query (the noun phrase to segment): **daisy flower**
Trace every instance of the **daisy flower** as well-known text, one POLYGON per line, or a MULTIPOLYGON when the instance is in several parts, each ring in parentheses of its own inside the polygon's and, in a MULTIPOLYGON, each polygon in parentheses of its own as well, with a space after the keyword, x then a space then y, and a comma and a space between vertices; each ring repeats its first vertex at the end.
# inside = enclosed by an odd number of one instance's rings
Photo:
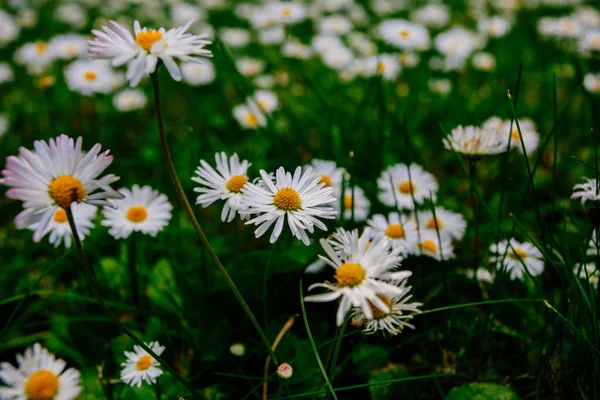
POLYGON ((445 149, 453 150, 463 154, 475 156, 486 155, 494 155, 507 151, 507 140, 503 135, 499 135, 494 131, 490 129, 468 126, 464 127, 460 125, 451 131, 451 133, 443 140, 445 149))
POLYGON ((111 66, 116 67, 129 63, 126 77, 132 87, 137 86, 141 79, 146 75, 154 72, 159 59, 163 62, 173 79, 179 81, 183 78, 180 69, 174 59, 178 59, 184 64, 201 62, 199 56, 212 57, 211 51, 204 48, 211 41, 205 40, 206 35, 199 36, 185 33, 194 20, 190 20, 185 26, 171 29, 167 31, 163 28, 157 30, 145 28, 142 29, 138 21, 133 22, 135 37, 126 29, 115 21, 109 21, 110 27, 103 26, 103 31, 91 30, 95 37, 89 43, 89 52, 90 58, 105 59, 111 59, 111 66))
MULTIPOLYGON (((68 221, 66 212, 62 207, 55 206, 55 210, 52 218, 45 229, 37 239, 40 240, 49 233, 49 243, 57 247, 64 241, 65 247, 70 249, 72 237, 72 233, 68 221)), ((83 203, 79 204, 75 203, 71 207, 75 224, 80 240, 84 240, 85 236, 88 236, 94 227, 93 221, 97 213, 97 207, 95 206, 83 203)), ((39 221, 27 227, 26 228, 35 232, 41 222, 39 221)), ((17 226, 18 230, 26 227, 21 226, 17 226)), ((26 209, 23 213, 28 213, 26 209)))
POLYGON ((253 99, 248 102, 255 101, 257 106, 261 111, 265 113, 270 114, 278 108, 279 104, 278 96, 274 92, 266 90, 259 90, 254 93, 253 99))
POLYGON ((421 25, 408 21, 400 19, 391 19, 381 22, 378 28, 378 32, 383 41, 393 46, 402 50, 427 50, 430 46, 430 38, 428 30, 421 25))
POLYGON ((311 48, 303 44, 296 39, 289 39, 282 45, 281 50, 282 55, 286 57, 291 58, 305 60, 311 57, 313 52, 311 48))
POLYGON ((264 71, 265 65, 264 61, 258 59, 247 57, 242 57, 236 60, 236 67, 241 74, 247 77, 253 77, 260 74, 264 71))
POLYGON ((206 85, 214 81, 216 74, 215 70, 214 65, 211 61, 207 60, 200 64, 196 63, 188 63, 181 66, 183 81, 193 86, 206 85))
POLYGON ((147 99, 145 93, 137 89, 126 89, 114 95, 113 100, 113 104, 116 109, 121 112, 128 112, 136 110, 141 109, 146 105, 147 99))
POLYGON ((303 21, 306 17, 306 10, 304 5, 300 2, 285 1, 285 2, 276 1, 268 3, 266 8, 266 12, 273 20, 275 22, 286 25, 294 24, 303 21))
POLYGON ((586 253, 588 256, 592 256, 596 257, 600 254, 597 237, 598 233, 597 230, 594 229, 591 236, 586 253))
POLYGON ((586 90, 591 93, 595 94, 600 93, 600 73, 588 73, 584 76, 584 80, 583 84, 586 90))
POLYGON ((61 359, 57 359, 37 342, 31 347, 27 348, 24 353, 16 356, 18 366, 16 367, 6 362, 0 364, 0 379, 7 387, 0 387, 0 398, 8 400, 72 400, 78 397, 82 390, 79 371, 73 368, 66 369, 66 362, 61 359))
POLYGON ((75 58, 82 58, 86 56, 88 47, 88 38, 82 35, 70 33, 68 34, 55 36, 48 42, 48 46, 55 57, 65 60, 69 60, 75 58))
POLYGON ((450 259, 455 257, 454 252, 454 248, 449 238, 441 235, 438 238, 437 232, 425 231, 420 231, 419 236, 420 240, 417 245, 418 254, 430 257, 440 261, 450 259))
POLYGON ((380 191, 378 198, 384 205, 400 209, 408 209, 410 210, 414 208, 414 202, 421 203, 432 196, 435 202, 438 186, 436 179, 431 173, 427 172, 420 166, 412 163, 409 167, 404 164, 397 164, 387 168, 377 180, 377 184, 380 191), (410 180, 409 177, 409 169, 410 168, 410 180))
POLYGON ((395 80, 398 76, 401 70, 401 65, 400 56, 397 54, 380 54, 380 55, 371 57, 368 61, 369 66, 368 67, 369 72, 368 76, 379 75, 385 80, 395 80))
POLYGON ((596 267, 595 263, 586 263, 584 264, 576 264, 573 269, 573 272, 580 278, 587 281, 589 277, 589 282, 593 287, 597 289, 600 278, 600 272, 596 267))
POLYGON ((247 29, 239 28, 232 28, 227 27, 219 29, 219 36, 222 41, 230 48, 241 48, 246 47, 250 43, 251 37, 251 33, 247 29))
POLYGON ((435 234, 439 231, 440 236, 449 238, 453 240, 461 240, 465 232, 467 224, 462 214, 452 212, 441 207, 435 207, 435 218, 433 212, 430 210, 419 212, 419 229, 423 232, 430 232, 435 234))
POLYGON ((445 26, 449 22, 450 18, 450 11, 446 5, 435 3, 429 3, 415 10, 411 14, 411 18, 415 21, 426 26, 434 28, 441 28, 445 26))
MULTIPOLYGON (((123 368, 120 375, 123 382, 132 386, 141 387, 143 381, 150 385, 155 384, 157 379, 163 372, 160 368, 159 362, 152 357, 144 350, 139 346, 135 345, 132 352, 125 351, 126 361, 121 364, 123 368)), ((148 343, 147 345, 153 352, 159 356, 164 352, 165 347, 160 345, 158 341, 148 343)))
POLYGON ((16 62, 26 66, 29 73, 33 75, 39 75, 55 60, 55 56, 45 41, 38 41, 34 43, 26 43, 17 50, 14 57, 16 62))
POLYGON ((17 226, 27 227, 38 222, 37 228, 34 234, 34 241, 39 241, 55 213, 57 206, 67 209, 72 203, 87 203, 99 206, 109 205, 109 199, 119 199, 124 196, 108 186, 120 178, 111 174, 100 177, 98 176, 113 162, 108 150, 100 154, 101 145, 97 144, 87 153, 81 152, 82 138, 80 137, 75 141, 64 134, 54 139, 50 139, 48 144, 44 141, 34 141, 34 151, 20 147, 20 156, 9 156, 6 161, 6 166, 2 173, 0 183, 10 187, 6 194, 10 198, 21 200, 27 212, 23 212, 16 217, 15 222, 17 226))
POLYGON ((197 198, 196 203, 205 208, 212 204, 218 200, 226 200, 221 215, 222 222, 231 222, 240 208, 240 203, 242 194, 242 190, 248 182, 247 170, 252 165, 246 160, 240 161, 238 155, 235 153, 228 159, 225 152, 215 153, 216 170, 204 160, 200 160, 200 165, 195 172, 196 176, 191 179, 202 186, 194 188, 195 192, 201 193, 197 198))
POLYGON ((247 103, 235 106, 233 110, 233 114, 235 118, 243 129, 258 129, 259 127, 263 127, 267 125, 267 120, 264 114, 260 109, 257 104, 253 101, 247 101, 247 103))
MULTIPOLYGON (((355 221, 365 221, 369 214, 371 204, 361 188, 354 186, 354 188, 348 187, 344 188, 343 205, 343 217, 345 221, 354 218, 355 221)), ((339 201, 334 204, 336 210, 339 210, 339 201)))
POLYGON ((111 92, 114 75, 112 68, 102 61, 77 60, 66 67, 64 72, 67 84, 70 90, 86 96, 90 96, 96 93, 101 93, 105 94, 111 92))
POLYGON ((323 183, 326 187, 330 187, 334 188, 334 193, 341 193, 341 189, 343 177, 345 170, 342 168, 338 168, 335 161, 324 160, 318 159, 313 159, 309 165, 304 168, 312 168, 314 174, 321 177, 319 183, 323 183))
POLYGON ((342 15, 338 14, 334 14, 334 15, 323 17, 318 21, 318 31, 322 33, 339 35, 343 35, 349 33, 353 28, 352 23, 348 18, 342 15))
POLYGON ((482 40, 478 35, 460 26, 456 26, 439 34, 434 40, 434 44, 439 53, 445 55, 448 59, 455 60, 456 64, 460 64, 460 61, 467 59, 472 52, 477 49, 482 47, 482 40))
POLYGON ((377 295, 381 293, 388 293, 392 296, 403 294, 403 290, 396 285, 413 274, 409 271, 399 271, 393 272, 400 264, 402 257, 399 251, 392 249, 390 241, 383 239, 376 241, 370 241, 370 233, 368 227, 359 238, 357 229, 349 237, 350 242, 347 251, 336 251, 328 241, 324 239, 319 240, 328 257, 320 256, 326 263, 335 269, 335 282, 316 283, 309 287, 309 291, 315 288, 325 288, 329 292, 304 297, 307 302, 326 302, 336 300, 341 297, 336 318, 337 325, 341 326, 347 313, 351 307, 360 307, 368 320, 373 318, 372 304, 384 313, 390 313, 390 307, 377 295))
POLYGON ((480 282, 494 283, 494 277, 486 268, 480 267, 474 273, 473 269, 466 269, 464 270, 464 274, 470 279, 475 279, 480 282))
POLYGON ((499 270, 505 268, 510 275, 510 280, 522 279, 524 274, 524 266, 532 276, 539 276, 543 271, 544 267, 544 263, 542 259, 542 253, 534 246, 530 243, 526 242, 520 243, 513 238, 508 241, 504 240, 490 247, 490 251, 495 254, 489 258, 490 263, 495 263, 499 270))
POLYGON ((595 201, 600 200, 599 188, 596 179, 583 178, 587 181, 580 184, 576 184, 573 188, 573 192, 570 198, 572 199, 576 199, 580 198, 582 206, 588 201, 595 201))
POLYGON ((393 248, 400 248, 403 255, 414 253, 418 242, 418 237, 416 229, 416 225, 413 220, 404 215, 394 212, 390 212, 387 217, 382 214, 375 214, 367 222, 373 233, 377 235, 384 235, 391 243, 393 248))
POLYGON ((168 201, 166 195, 162 194, 148 186, 141 187, 134 184, 131 190, 124 188, 118 190, 124 197, 119 200, 112 200, 110 206, 105 206, 103 210, 104 219, 102 225, 109 227, 109 233, 116 239, 123 239, 129 237, 132 232, 140 232, 151 235, 153 237, 167 225, 171 218, 172 205, 168 201))
POLYGON ((524 146, 527 154, 530 154, 537 149, 540 140, 540 136, 533 121, 527 118, 518 120, 519 126, 517 127, 516 121, 507 120, 503 121, 496 117, 492 117, 484 123, 483 128, 490 128, 495 130, 500 135, 504 137, 510 132, 510 146, 512 149, 516 149, 520 152, 523 153, 519 131, 520 128, 524 146))
POLYGON ((370 302, 368 303, 372 312, 372 318, 367 318, 361 307, 354 308, 352 316, 352 324, 355 326, 363 326, 363 333, 369 334, 373 334, 379 331, 394 336, 402 332, 404 327, 415 328, 414 326, 406 321, 412 319, 414 314, 422 312, 417 308, 423 305, 420 303, 406 303, 413 297, 409 294, 411 287, 406 285, 406 281, 403 281, 399 288, 403 292, 389 296, 380 293, 376 296, 389 308, 389 312, 386 313, 370 302))
POLYGON ((273 231, 270 237, 270 242, 274 243, 280 235, 286 220, 293 236, 301 240, 304 244, 309 245, 309 239, 306 231, 313 233, 315 226, 320 229, 326 231, 327 227, 319 218, 334 219, 336 212, 333 208, 326 206, 336 201, 331 187, 326 187, 321 181, 321 176, 315 175, 310 167, 303 172, 301 167, 297 167, 293 175, 281 166, 276 172, 274 181, 264 170, 260 170, 261 179, 258 184, 247 183, 241 190, 242 194, 241 203, 242 207, 241 214, 259 214, 246 223, 260 226, 254 231, 257 238, 263 235, 270 227, 274 225, 273 231))

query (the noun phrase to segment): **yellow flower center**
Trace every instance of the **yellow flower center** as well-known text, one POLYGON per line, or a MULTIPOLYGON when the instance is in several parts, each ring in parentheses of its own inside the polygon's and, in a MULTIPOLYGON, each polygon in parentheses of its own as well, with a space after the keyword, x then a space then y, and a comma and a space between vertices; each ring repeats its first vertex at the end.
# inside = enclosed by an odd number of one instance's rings
POLYGON ((152 45, 156 42, 162 40, 163 37, 161 32, 157 30, 152 29, 140 32, 136 35, 135 42, 146 51, 149 51, 152 45))
POLYGON ((520 141, 520 136, 517 128, 516 127, 512 129, 511 134, 511 139, 516 141, 520 141))
POLYGON ((144 206, 136 205, 137 206, 133 206, 127 211, 126 216, 129 221, 136 223, 140 223, 146 220, 148 214, 146 209, 144 206))
POLYGON ((388 237, 396 239, 400 239, 405 237, 403 227, 401 224, 390 224, 387 228, 385 232, 385 233, 388 237))
POLYGON ((78 179, 68 175, 62 175, 51 182, 49 186, 49 195, 59 206, 66 209, 73 202, 81 203, 86 194, 84 186, 78 179))
POLYGON ((377 67, 377 71, 378 73, 382 73, 384 72, 386 68, 384 63, 382 62, 378 62, 377 67))
POLYGON ((514 252, 511 252, 511 255, 513 259, 518 260, 520 260, 519 259, 524 261, 527 257, 527 253, 522 248, 518 247, 516 247, 515 249, 514 247, 514 252))
POLYGON ((28 400, 52 400, 58 391, 59 383, 59 377, 50 371, 42 369, 32 374, 27 381, 24 388, 28 400))
MULTIPOLYGON (((368 301, 369 305, 371 308, 374 320, 375 319, 381 319, 386 317, 389 313, 385 313, 371 302, 372 301, 368 301)), ((386 296, 379 294, 377 296, 389 309, 391 306, 391 300, 386 296)))
POLYGON ((267 110, 266 104, 262 101, 261 100, 257 100, 257 105, 261 110, 266 112, 267 110))
POLYGON ((241 175, 234 175, 227 181, 226 186, 227 190, 231 192, 240 193, 242 189, 247 182, 247 178, 241 175))
POLYGON ((323 183, 325 186, 326 187, 330 187, 332 186, 332 182, 330 177, 327 175, 322 175, 320 180, 319 183, 323 183))
POLYGON ((297 210, 301 205, 301 198, 297 191, 290 187, 286 187, 279 190, 275 195, 273 199, 273 204, 280 209, 288 211, 297 210))
POLYGON ((410 32, 407 30, 401 30, 400 32, 400 36, 404 38, 406 38, 410 36, 410 32))
POLYGON ((436 221, 436 219, 432 217, 431 217, 427 224, 427 228, 430 229, 434 229, 438 230, 442 229, 442 228, 443 225, 441 221, 436 221))
POLYGON ((39 54, 43 54, 45 53, 47 49, 47 45, 45 42, 41 41, 35 43, 36 49, 39 54))
POLYGON ((97 79, 97 75, 95 72, 91 71, 87 71, 84 75, 84 78, 89 81, 94 81, 97 79))
POLYGON ((399 184, 398 188, 401 193, 406 194, 411 194, 411 192, 415 193, 415 185, 411 183, 411 182, 407 180, 399 184))
POLYGON ((77 48, 72 44, 70 43, 66 45, 66 51, 67 55, 71 56, 75 56, 77 53, 77 48))
POLYGON ((38 82, 38 86, 42 89, 46 89, 54 85, 55 82, 55 78, 52 76, 44 76, 40 78, 38 82))
POLYGON ((143 371, 147 369, 151 366, 152 360, 150 356, 151 355, 143 355, 136 363, 136 369, 139 371, 143 371))
POLYGON ((245 119, 246 121, 246 123, 249 127, 254 128, 258 126, 258 120, 255 114, 251 112, 248 112, 245 119))
POLYGON ((291 14, 291 10, 288 8, 283 8, 282 11, 282 15, 286 17, 290 16, 291 14))
POLYGON ((431 240, 428 239, 424 241, 418 246, 423 250, 424 250, 428 251, 432 253, 436 253, 437 251, 437 247, 435 243, 431 240))
POLYGON ((342 286, 353 287, 359 285, 365 278, 366 272, 360 264, 352 262, 347 262, 349 263, 344 263, 339 266, 336 272, 335 277, 339 285, 342 286))
POLYGON ((54 222, 59 223, 64 223, 68 221, 67 215, 65 210, 62 208, 58 208, 55 212, 53 218, 54 222))

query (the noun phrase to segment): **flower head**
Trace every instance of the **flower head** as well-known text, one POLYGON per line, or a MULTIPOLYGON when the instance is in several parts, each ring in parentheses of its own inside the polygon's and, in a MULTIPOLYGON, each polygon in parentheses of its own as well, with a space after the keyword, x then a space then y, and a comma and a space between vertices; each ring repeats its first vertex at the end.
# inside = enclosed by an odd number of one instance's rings
POLYGON ((498 269, 506 268, 506 270, 510 275, 510 280, 523 279, 525 267, 532 276, 539 276, 543 271, 544 267, 544 263, 542 259, 542 253, 534 246, 530 243, 526 242, 520 243, 513 238, 508 241, 504 240, 491 246, 490 251, 495 254, 489 258, 490 263, 495 263, 498 269))
POLYGON ((464 127, 461 125, 452 130, 450 134, 444 140, 444 148, 468 155, 476 156, 477 155, 494 155, 507 151, 507 140, 504 135, 499 134, 494 130, 472 126, 468 126, 464 127))
POLYGON ((381 175, 377 182, 380 191, 379 195, 379 199, 384 205, 400 209, 414 209, 414 203, 421 203, 432 196, 435 202, 438 186, 437 181, 431 173, 427 172, 420 166, 416 164, 411 164, 410 167, 404 164, 397 164, 387 168, 381 175))
POLYGON ((416 225, 414 221, 406 216, 395 212, 390 212, 387 217, 381 214, 375 214, 367 222, 375 235, 383 235, 389 240, 394 248, 400 248, 403 255, 414 253, 418 242, 418 237, 416 229, 416 225))
MULTIPOLYGON (((151 356, 143 349, 139 346, 135 345, 132 352, 125 351, 126 361, 121 364, 123 368, 121 372, 121 380, 125 383, 134 386, 141 387, 143 381, 150 385, 155 384, 157 379, 163 372, 160 368, 160 363, 151 356)), ((147 345, 153 352, 159 356, 164 352, 165 348, 155 341, 148 344, 147 345)))
POLYGON ((573 192, 570 198, 572 199, 576 199, 580 198, 582 206, 588 201, 596 201, 600 200, 600 197, 598 184, 595 179, 583 178, 587 181, 580 184, 576 184, 573 188, 573 192))
MULTIPOLYGON (((72 237, 72 233, 68 221, 66 212, 62 207, 55 206, 55 211, 45 230, 41 232, 40 237, 35 237, 38 241, 49 233, 49 243, 57 247, 64 241, 65 247, 70 248, 72 237)), ((94 227, 93 221, 97 213, 97 206, 81 203, 73 203, 71 207, 76 228, 80 240, 84 239, 94 227)), ((41 220, 25 228, 35 232, 41 222, 41 220)), ((20 221, 27 218, 19 217, 17 219, 20 221)), ((26 209, 22 213, 28 213, 30 209, 26 209)), ((17 228, 24 228, 23 226, 17 226, 17 228)))

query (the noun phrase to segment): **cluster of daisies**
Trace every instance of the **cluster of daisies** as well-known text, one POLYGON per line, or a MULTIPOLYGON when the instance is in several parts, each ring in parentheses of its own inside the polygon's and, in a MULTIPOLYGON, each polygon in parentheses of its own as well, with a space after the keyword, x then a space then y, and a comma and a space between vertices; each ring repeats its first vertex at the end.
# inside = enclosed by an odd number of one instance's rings
MULTIPOLYGON (((80 372, 74 368, 67 368, 67 363, 63 360, 50 353, 47 349, 37 343, 27 348, 24 353, 16 355, 17 367, 5 361, 0 366, 0 379, 6 386, 0 387, 0 398, 8 400, 24 399, 31 400, 50 400, 54 399, 67 400, 76 399, 82 391, 80 372)), ((124 383, 140 387, 142 382, 153 385, 162 373, 159 362, 139 346, 135 345, 132 352, 125 351, 125 360, 122 364, 121 379, 124 383)), ((159 357, 166 348, 156 342, 152 342, 146 345, 159 357)))

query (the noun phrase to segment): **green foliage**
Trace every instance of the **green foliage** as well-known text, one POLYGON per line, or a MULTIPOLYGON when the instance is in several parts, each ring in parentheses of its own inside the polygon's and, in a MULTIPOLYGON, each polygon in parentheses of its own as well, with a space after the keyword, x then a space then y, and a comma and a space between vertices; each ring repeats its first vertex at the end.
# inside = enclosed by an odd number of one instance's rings
POLYGON ((513 390, 506 386, 492 383, 482 383, 474 382, 463 386, 452 389, 446 398, 446 400, 485 400, 489 399, 502 400, 518 400, 519 397, 513 390))

